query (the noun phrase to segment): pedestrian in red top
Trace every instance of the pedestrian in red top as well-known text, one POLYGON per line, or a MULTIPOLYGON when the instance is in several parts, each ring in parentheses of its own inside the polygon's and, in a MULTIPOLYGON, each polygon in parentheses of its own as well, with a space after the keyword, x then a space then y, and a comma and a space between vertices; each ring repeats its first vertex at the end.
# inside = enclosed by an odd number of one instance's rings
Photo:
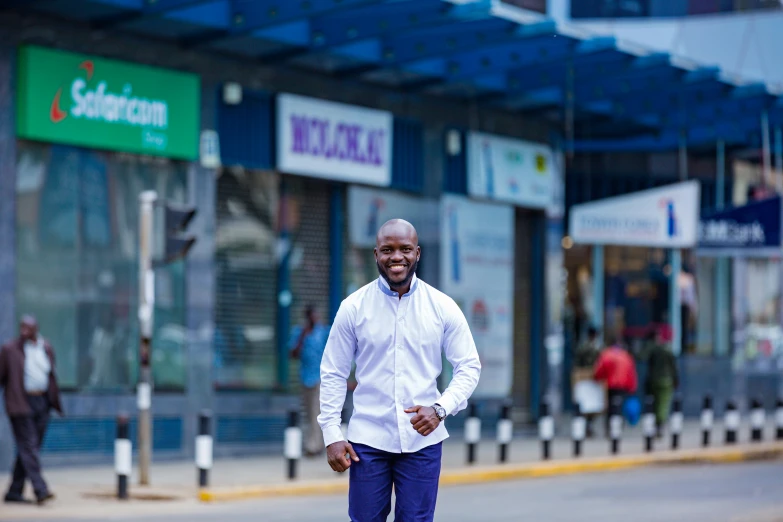
MULTIPOLYGON (((619 343, 616 338, 610 338, 608 347, 602 351, 595 366, 594 377, 595 381, 602 381, 606 383, 608 394, 608 404, 609 408, 617 400, 622 404, 628 394, 634 394, 637 389, 637 374, 633 357, 619 343)), ((609 432, 609 415, 606 415, 606 425, 607 435, 609 432)))

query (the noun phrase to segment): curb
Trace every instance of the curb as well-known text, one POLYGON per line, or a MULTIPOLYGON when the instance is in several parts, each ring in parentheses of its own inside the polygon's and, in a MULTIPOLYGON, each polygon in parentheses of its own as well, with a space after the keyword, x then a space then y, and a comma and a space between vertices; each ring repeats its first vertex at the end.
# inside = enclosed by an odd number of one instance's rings
MULTIPOLYGON (((783 443, 768 443, 755 446, 672 452, 624 457, 555 461, 502 466, 462 468, 442 472, 440 482, 441 486, 461 485, 528 478, 537 478, 596 472, 606 472, 657 465, 718 464, 777 459, 783 457, 783 443)), ((286 496, 301 496, 343 494, 348 493, 348 482, 331 480, 316 482, 279 485, 200 489, 198 493, 198 499, 203 502, 220 502, 286 496)))

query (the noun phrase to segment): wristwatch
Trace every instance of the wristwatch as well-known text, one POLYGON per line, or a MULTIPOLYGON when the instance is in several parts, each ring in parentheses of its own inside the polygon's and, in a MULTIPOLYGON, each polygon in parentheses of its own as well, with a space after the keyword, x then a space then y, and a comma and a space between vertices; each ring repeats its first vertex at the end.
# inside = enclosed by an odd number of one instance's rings
POLYGON ((432 406, 437 416, 441 422, 446 418, 447 414, 445 408, 443 408, 440 404, 436 403, 432 406))

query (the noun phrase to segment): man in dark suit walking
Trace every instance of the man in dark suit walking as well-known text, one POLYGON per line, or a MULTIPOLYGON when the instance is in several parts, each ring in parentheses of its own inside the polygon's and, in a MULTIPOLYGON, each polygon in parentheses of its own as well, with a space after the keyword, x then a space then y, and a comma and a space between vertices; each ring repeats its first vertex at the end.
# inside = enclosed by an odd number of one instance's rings
POLYGON ((20 325, 20 335, 6 343, 0 350, 0 387, 5 388, 5 405, 10 421, 17 447, 17 457, 14 465, 12 482, 5 497, 5 502, 27 502, 22 496, 26 478, 31 481, 38 504, 42 504, 54 498, 42 476, 39 453, 48 423, 51 408, 63 415, 55 369, 55 357, 52 347, 39 335, 37 321, 32 316, 23 316, 20 325))

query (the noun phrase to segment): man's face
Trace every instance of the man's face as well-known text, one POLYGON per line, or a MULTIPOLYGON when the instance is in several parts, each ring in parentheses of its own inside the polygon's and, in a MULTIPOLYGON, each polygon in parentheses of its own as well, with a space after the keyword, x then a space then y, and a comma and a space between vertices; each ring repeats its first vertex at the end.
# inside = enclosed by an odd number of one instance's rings
POLYGON ((34 340, 37 336, 37 326, 33 323, 26 322, 22 322, 20 325, 20 336, 23 341, 30 341, 34 340))
POLYGON ((391 288, 405 288, 410 282, 415 272, 420 256, 420 249, 415 229, 402 223, 384 226, 378 235, 376 247, 374 251, 379 273, 388 283, 391 288))

